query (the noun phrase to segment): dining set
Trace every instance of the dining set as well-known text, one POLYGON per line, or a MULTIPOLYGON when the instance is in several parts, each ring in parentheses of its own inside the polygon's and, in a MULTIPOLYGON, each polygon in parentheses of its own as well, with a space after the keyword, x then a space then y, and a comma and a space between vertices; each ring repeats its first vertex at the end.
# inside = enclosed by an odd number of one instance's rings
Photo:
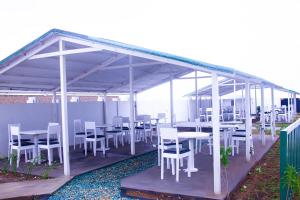
MULTIPOLYGON (((171 166, 172 175, 176 175, 176 181, 179 182, 179 168, 183 166, 184 158, 186 158, 187 162, 187 167, 184 171, 188 173, 188 177, 190 177, 192 172, 197 172, 198 170, 195 166, 194 162, 195 156, 198 152, 201 152, 201 148, 203 141, 207 141, 206 143, 209 148, 209 154, 212 155, 213 142, 213 138, 212 127, 211 123, 204 123, 199 120, 201 119, 196 119, 195 122, 191 122, 187 123, 188 127, 194 127, 195 130, 190 129, 190 131, 178 131, 179 125, 175 127, 168 124, 158 124, 158 132, 157 130, 158 142, 157 146, 158 152, 158 164, 161 168, 161 179, 164 179, 164 175, 165 167, 164 161, 166 160, 166 168, 170 169, 171 166), (188 140, 188 147, 181 142, 184 140, 188 140)), ((220 124, 220 136, 224 143, 224 149, 231 148, 232 150, 232 156, 239 153, 240 141, 246 142, 246 132, 243 127, 244 125, 242 121, 227 121, 220 124)), ((252 134, 250 134, 250 145, 253 153, 254 153, 253 142, 252 134)))
POLYGON ((12 164, 12 160, 13 155, 16 155, 16 164, 19 168, 21 154, 24 153, 25 157, 25 162, 36 162, 40 164, 43 159, 41 154, 42 150, 47 151, 47 156, 48 164, 51 165, 53 164, 53 149, 57 149, 60 163, 62 163, 62 150, 61 135, 61 131, 60 124, 55 122, 49 122, 47 129, 42 130, 38 129, 30 130, 21 130, 21 124, 8 124, 8 157, 10 160, 10 164, 12 164))

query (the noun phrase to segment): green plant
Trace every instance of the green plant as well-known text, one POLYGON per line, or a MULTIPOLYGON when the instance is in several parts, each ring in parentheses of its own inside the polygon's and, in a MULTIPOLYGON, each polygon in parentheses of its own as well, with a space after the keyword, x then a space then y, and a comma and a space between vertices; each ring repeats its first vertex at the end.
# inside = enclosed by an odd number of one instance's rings
POLYGON ((52 170, 56 168, 56 163, 54 163, 51 165, 50 166, 47 162, 47 164, 45 164, 45 167, 42 173, 41 174, 42 179, 48 179, 49 178, 49 174, 52 170))
POLYGON ((294 195, 300 197, 300 178, 297 171, 294 166, 288 165, 285 171, 284 170, 283 183, 287 188, 286 199, 289 199, 290 196, 290 194, 292 199, 294 195))
POLYGON ((0 159, 2 162, 2 169, 1 170, 4 175, 7 175, 8 174, 9 164, 8 158, 2 157, 0 159))
POLYGON ((224 169, 225 178, 226 184, 227 194, 227 198, 230 199, 229 195, 229 191, 228 178, 227 168, 229 164, 229 156, 231 153, 231 148, 228 147, 226 150, 224 147, 221 147, 220 151, 220 155, 221 163, 224 169))
POLYGON ((17 174, 17 154, 16 153, 12 153, 12 155, 11 153, 9 157, 10 159, 12 172, 15 177, 17 174))
POLYGON ((36 159, 33 159, 33 161, 26 164, 25 166, 25 170, 26 178, 28 179, 32 174, 33 169, 36 167, 38 160, 38 158, 34 158, 36 159))

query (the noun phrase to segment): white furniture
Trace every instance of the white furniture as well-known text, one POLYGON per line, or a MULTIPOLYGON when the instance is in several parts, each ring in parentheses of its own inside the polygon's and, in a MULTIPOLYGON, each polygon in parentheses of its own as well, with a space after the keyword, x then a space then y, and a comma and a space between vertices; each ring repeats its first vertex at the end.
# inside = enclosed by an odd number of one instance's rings
POLYGON ((184 170, 189 173, 190 172, 197 172, 198 170, 194 165, 194 153, 195 155, 194 148, 194 140, 197 139, 204 139, 208 137, 209 137, 209 133, 197 132, 178 132, 178 138, 187 139, 189 140, 189 148, 191 151, 191 156, 189 157, 188 164, 188 168, 184 170))
MULTIPOLYGON (((233 135, 232 133, 231 140, 232 156, 234 156, 235 152, 235 147, 236 149, 236 153, 239 154, 239 143, 240 141, 245 142, 246 142, 246 130, 235 130, 235 132, 233 135)), ((250 134, 250 150, 252 155, 254 154, 254 150, 253 139, 252 134, 250 134)))
POLYGON ((212 108, 206 108, 206 119, 207 123, 209 121, 211 121, 212 117, 212 108))
MULTIPOLYGON (((169 140, 170 141, 165 141, 163 147, 161 144, 160 129, 163 128, 171 128, 171 125, 166 123, 159 123, 157 126, 157 142, 158 158, 158 166, 160 166, 162 150, 164 148, 166 150, 172 148, 176 148, 176 143, 173 142, 175 141, 169 140)), ((170 167, 170 163, 168 158, 167 160, 167 169, 171 168, 170 167)), ((182 148, 182 144, 180 143, 179 142, 179 147, 182 148)), ((182 162, 181 162, 182 164, 184 163, 182 162)))
POLYGON ((82 123, 80 119, 76 119, 73 121, 73 125, 74 139, 74 151, 76 147, 76 139, 79 139, 80 143, 79 142, 79 147, 80 149, 83 142, 84 144, 85 139, 86 135, 85 137, 85 132, 82 127, 82 123))
POLYGON ((134 128, 137 134, 136 133, 138 142, 140 140, 141 140, 147 143, 147 138, 149 137, 152 142, 152 140, 153 134, 152 136, 153 129, 152 131, 151 116, 149 115, 139 115, 141 116, 137 116, 138 121, 135 121, 140 124, 134 128))
MULTIPOLYGON (((209 147, 209 154, 212 155, 212 133, 209 133, 209 136, 206 138, 200 138, 196 139, 196 147, 195 149, 196 153, 201 152, 202 145, 202 141, 205 140, 207 140, 207 144, 209 147)), ((202 119, 198 118, 196 119, 195 120, 196 127, 196 132, 202 132, 201 122, 200 120, 202 119)))
POLYGON ((47 134, 47 130, 28 130, 26 131, 20 131, 21 136, 22 135, 25 135, 33 137, 34 145, 35 147, 33 151, 33 157, 34 159, 37 158, 38 154, 38 137, 41 135, 47 134))
MULTIPOLYGON (((22 142, 21 137, 20 130, 20 126, 16 125, 11 125, 10 128, 10 141, 12 141, 10 148, 10 152, 11 156, 13 154, 13 150, 16 150, 17 152, 17 167, 19 167, 19 166, 21 151, 32 150, 36 149, 34 143, 30 142, 25 142, 27 141, 22 142)), ((25 162, 27 162, 27 154, 25 151, 25 162)), ((12 158, 10 155, 10 164, 12 164, 12 158)))
POLYGON ((96 130, 96 126, 95 122, 85 122, 85 141, 84 145, 85 151, 85 156, 87 156, 87 143, 90 142, 93 146, 93 150, 94 156, 96 156, 97 146, 97 142, 99 142, 101 143, 101 147, 100 149, 102 150, 104 157, 105 155, 105 136, 103 135, 97 135, 96 130), (87 134, 90 132, 91 132, 91 134, 87 134))
POLYGON ((162 124, 163 123, 166 123, 166 114, 164 113, 159 113, 158 112, 157 117, 159 121, 163 120, 162 124))
POLYGON ((109 139, 113 139, 114 145, 117 149, 118 147, 119 140, 121 141, 122 145, 123 146, 124 146, 124 142, 123 127, 123 118, 118 116, 116 116, 113 118, 113 122, 112 129, 110 130, 105 131, 105 133, 107 148, 109 145, 109 139))
POLYGON ((46 141, 40 140, 39 144, 38 145, 38 155, 39 165, 41 161, 41 150, 43 149, 47 150, 48 160, 48 164, 51 165, 52 165, 53 157, 53 149, 58 149, 58 153, 60 161, 61 164, 62 162, 62 153, 61 134, 61 129, 59 124, 57 123, 49 123, 48 125, 47 136, 46 141))
MULTIPOLYGON (((11 140, 11 128, 9 127, 13 126, 17 126, 20 127, 21 130, 21 124, 8 124, 8 141, 9 139, 8 144, 8 158, 10 157, 11 147, 12 143, 14 142, 18 142, 17 138, 16 140, 15 138, 14 141, 11 140)), ((31 139, 25 138, 27 139, 23 138, 22 137, 21 142, 31 142, 31 139)), ((26 149, 25 151, 25 155, 27 153, 26 149)))
MULTIPOLYGON (((172 161, 172 175, 176 174, 176 182, 180 181, 179 180, 179 165, 180 159, 184 158, 185 157, 191 157, 191 155, 192 155, 190 150, 186 148, 180 148, 179 145, 179 140, 178 133, 176 128, 160 128, 161 147, 162 151, 161 158, 161 179, 164 179, 164 158, 170 158, 172 161), (171 140, 175 141, 176 147, 177 148, 173 148, 165 149, 164 145, 165 141, 169 141, 171 140), (176 160, 176 173, 175 171, 175 167, 174 160, 176 160)), ((188 172, 188 177, 192 176, 190 171, 188 171, 188 172)))

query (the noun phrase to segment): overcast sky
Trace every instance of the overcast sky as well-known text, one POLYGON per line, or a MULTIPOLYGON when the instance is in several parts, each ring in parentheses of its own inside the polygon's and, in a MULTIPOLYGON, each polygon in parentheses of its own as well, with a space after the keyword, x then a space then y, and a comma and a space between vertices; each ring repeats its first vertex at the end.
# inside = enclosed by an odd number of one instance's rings
POLYGON ((0 23, 1 27, 0 36, 0 61, 7 56, 39 36, 53 28, 57 28, 93 36, 101 37, 188 57, 211 63, 230 67, 262 77, 290 89, 300 91, 299 77, 300 57, 300 1, 253 0, 245 1, 236 0, 216 1, 211 0, 203 1, 197 0, 193 1, 159 0, 117 1, 113 0, 105 1, 74 1, 52 0, 48 1, 38 0, 0 0, 0 23))

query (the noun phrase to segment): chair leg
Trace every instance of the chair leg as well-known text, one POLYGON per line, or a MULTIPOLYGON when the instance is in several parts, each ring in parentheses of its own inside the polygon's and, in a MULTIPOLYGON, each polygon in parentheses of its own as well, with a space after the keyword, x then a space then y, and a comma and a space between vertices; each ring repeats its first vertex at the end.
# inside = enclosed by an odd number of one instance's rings
POLYGON ((159 147, 158 148, 158 166, 160 166, 161 162, 160 164, 161 151, 159 147))
POLYGON ((74 144, 74 151, 76 148, 76 139, 75 135, 73 140, 74 144))
POLYGON ((60 162, 62 164, 63 163, 62 158, 62 150, 60 146, 58 149, 60 162))
POLYGON ((12 159, 13 149, 11 147, 10 152, 9 158, 10 162, 10 165, 12 165, 12 159))
POLYGON ((169 158, 165 158, 167 159, 167 169, 170 169, 170 163, 169 158))
POLYGON ((105 140, 101 140, 101 145, 103 153, 103 156, 105 156, 105 140))
POLYGON ((78 138, 80 139, 79 147, 81 150, 82 144, 82 138, 78 138))
POLYGON ((18 148, 17 153, 17 169, 19 167, 20 159, 20 150, 18 148))
POLYGON ((176 182, 179 182, 179 158, 177 158, 176 161, 176 182))
POLYGON ((25 163, 27 163, 28 162, 27 151, 25 148, 25 163))
POLYGON ((97 142, 96 139, 93 143, 93 148, 94 156, 96 156, 96 146, 97 142))
POLYGON ((180 165, 182 168, 184 163, 182 162, 184 162, 182 157, 181 159, 180 157, 180 165))
POLYGON ((50 149, 47 149, 48 159, 48 164, 51 165, 52 164, 51 161, 51 154, 50 149))
MULTIPOLYGON (((171 159, 171 163, 172 173, 173 176, 175 173, 175 163, 174 159, 171 159)), ((177 160, 176 159, 176 161, 177 161, 177 160)))
POLYGON ((41 164, 41 150, 42 149, 38 148, 38 164, 41 164))
POLYGON ((87 156, 87 141, 85 141, 84 146, 85 152, 85 156, 87 156))
POLYGON ((199 143, 199 151, 197 152, 201 152, 202 148, 202 140, 200 138, 199 143))
POLYGON ((164 177, 164 159, 162 155, 161 157, 161 178, 163 181, 164 177))

